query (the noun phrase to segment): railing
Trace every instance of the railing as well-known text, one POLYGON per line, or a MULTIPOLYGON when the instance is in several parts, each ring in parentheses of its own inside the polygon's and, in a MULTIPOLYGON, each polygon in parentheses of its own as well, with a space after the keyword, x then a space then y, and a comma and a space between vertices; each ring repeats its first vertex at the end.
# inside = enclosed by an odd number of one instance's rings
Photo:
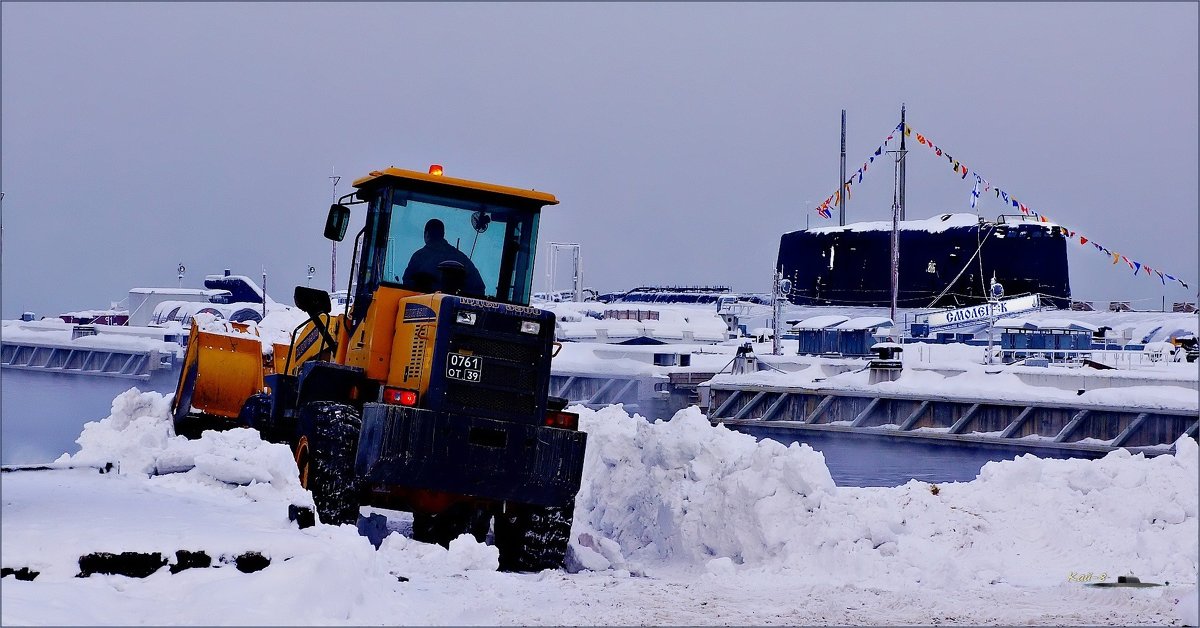
POLYGON ((1159 367, 1165 364, 1185 360, 1181 352, 1178 357, 1164 350, 1125 349, 1000 349, 1000 360, 1007 364, 1011 364, 1032 358, 1044 358, 1055 364, 1075 365, 1081 366, 1088 360, 1121 369, 1135 369, 1159 367))

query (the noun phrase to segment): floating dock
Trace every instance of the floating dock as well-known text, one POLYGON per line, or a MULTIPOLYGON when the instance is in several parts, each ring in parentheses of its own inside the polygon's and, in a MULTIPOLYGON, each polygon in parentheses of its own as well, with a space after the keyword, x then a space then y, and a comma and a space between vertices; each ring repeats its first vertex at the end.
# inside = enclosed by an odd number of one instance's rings
POLYGON ((709 421, 748 433, 785 430, 801 439, 804 432, 847 433, 1010 448, 1101 453, 1120 448, 1151 454, 1165 453, 1182 434, 1197 439, 1198 419, 1197 411, 1096 405, 953 398, 948 396, 899 394, 877 395, 861 392, 746 385, 711 385, 709 389, 709 421))
POLYGON ((0 368, 57 374, 96 376, 146 380, 163 373, 178 372, 182 343, 187 334, 174 328, 92 324, 83 325, 66 323, 56 320, 41 321, 4 321, 3 334, 0 338, 0 368))
POLYGON ((0 346, 0 366, 34 371, 93 376, 104 376, 144 380, 150 379, 157 371, 175 369, 175 355, 173 351, 166 352, 153 349, 129 349, 70 347, 26 341, 5 341, 0 346))

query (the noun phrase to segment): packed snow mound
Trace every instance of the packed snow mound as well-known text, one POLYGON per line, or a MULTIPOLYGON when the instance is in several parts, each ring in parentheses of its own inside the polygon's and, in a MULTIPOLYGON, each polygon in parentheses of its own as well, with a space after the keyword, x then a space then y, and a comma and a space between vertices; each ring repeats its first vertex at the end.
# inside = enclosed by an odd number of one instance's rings
POLYGON ((308 320, 308 315, 295 308, 278 306, 269 310, 265 318, 258 322, 250 321, 236 323, 208 313, 198 313, 192 318, 198 328, 207 333, 252 339, 260 342, 264 355, 271 355, 276 344, 287 346, 291 344, 291 334, 300 324, 308 320))
POLYGON ((246 495, 256 499, 273 498, 311 507, 311 495, 300 487, 294 459, 286 446, 263 441, 256 430, 238 428, 225 431, 205 431, 200 439, 191 440, 175 435, 170 409, 171 396, 132 388, 114 398, 110 415, 100 421, 87 423, 77 441, 81 450, 73 455, 63 455, 58 462, 102 467, 111 463, 118 474, 161 475, 182 473, 211 485, 237 485, 246 495))
POLYGON ((435 544, 424 543, 413 540, 398 533, 394 532, 384 539, 379 549, 379 556, 389 571, 400 573, 450 574, 467 571, 496 571, 499 566, 499 550, 493 546, 477 542, 470 534, 465 534, 451 541, 448 548, 435 544))
POLYGON ((812 512, 835 487, 822 455, 806 445, 785 446, 774 441, 764 441, 720 427, 712 427, 696 407, 681 411, 670 421, 649 423, 638 415, 630 416, 619 405, 593 412, 579 406, 581 428, 589 434, 583 483, 576 502, 576 527, 583 533, 575 536, 575 554, 588 564, 604 564, 595 559, 598 553, 614 564, 620 564, 614 541, 624 555, 640 560, 667 559, 694 563, 727 556, 738 561, 763 561, 779 552, 788 540, 793 520, 812 512))
POLYGON ((636 572, 659 566, 698 568, 716 576, 735 570, 789 571, 789 576, 822 584, 900 589, 916 585, 950 587, 999 584, 1050 586, 1069 582, 1072 574, 1115 580, 1118 575, 1135 575, 1146 581, 1196 585, 1198 546, 1197 442, 1185 436, 1176 443, 1177 453, 1150 458, 1118 450, 1101 459, 1043 460, 1028 454, 1011 461, 987 463, 975 481, 934 486, 917 480, 896 488, 835 487, 821 454, 804 445, 784 445, 711 426, 695 408, 682 411, 670 421, 650 423, 615 406, 596 411, 574 406, 589 437, 583 483, 577 499, 570 569, 626 569, 636 572))

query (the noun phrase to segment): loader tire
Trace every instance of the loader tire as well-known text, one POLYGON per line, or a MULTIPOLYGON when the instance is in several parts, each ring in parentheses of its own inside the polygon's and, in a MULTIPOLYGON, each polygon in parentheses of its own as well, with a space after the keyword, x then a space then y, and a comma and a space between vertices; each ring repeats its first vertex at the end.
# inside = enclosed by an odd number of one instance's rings
POLYGON ((499 552, 499 567, 501 571, 524 572, 534 572, 563 567, 570 535, 574 506, 574 499, 562 506, 539 506, 524 504, 510 504, 505 513, 496 515, 495 528, 495 544, 499 552))
POLYGON ((271 408, 271 402, 270 395, 263 393, 258 393, 248 398, 240 411, 237 425, 254 429, 258 431, 262 440, 274 443, 286 443, 288 439, 280 440, 272 420, 270 412, 271 408))
POLYGON ((487 536, 490 522, 490 514, 480 509, 464 504, 458 504, 441 513, 430 513, 414 512, 413 517, 413 539, 421 542, 438 544, 447 547, 451 541, 468 532, 479 542, 484 542, 487 536))
POLYGON ((306 404, 300 409, 298 437, 293 449, 302 486, 311 492, 319 519, 322 523, 336 525, 357 522, 360 504, 359 483, 355 476, 354 465, 361 423, 360 413, 351 406, 333 402, 318 401, 306 404))
POLYGON ((234 421, 226 418, 199 413, 191 413, 179 417, 175 417, 173 421, 175 434, 193 440, 201 438, 203 432, 208 430, 223 431, 237 426, 234 421))

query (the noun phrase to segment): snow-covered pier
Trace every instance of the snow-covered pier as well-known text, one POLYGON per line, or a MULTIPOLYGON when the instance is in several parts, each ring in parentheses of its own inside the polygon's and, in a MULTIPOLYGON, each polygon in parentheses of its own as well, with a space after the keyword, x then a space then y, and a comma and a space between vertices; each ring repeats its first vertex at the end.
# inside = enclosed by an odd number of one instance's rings
POLYGON ((95 346, 75 346, 20 339, 11 340, 6 337, 0 347, 0 363, 3 367, 55 373, 117 377, 148 381, 158 370, 175 368, 176 351, 150 347, 128 346, 109 347, 95 346))
POLYGON ((1120 447, 1152 454, 1165 452, 1182 434, 1196 439, 1198 426, 1196 410, 1059 402, 954 397, 931 393, 875 393, 838 390, 811 390, 782 386, 717 384, 710 387, 709 421, 750 433, 772 430, 849 433, 956 443, 1014 447, 1032 451, 1045 450, 1106 452, 1120 447))

